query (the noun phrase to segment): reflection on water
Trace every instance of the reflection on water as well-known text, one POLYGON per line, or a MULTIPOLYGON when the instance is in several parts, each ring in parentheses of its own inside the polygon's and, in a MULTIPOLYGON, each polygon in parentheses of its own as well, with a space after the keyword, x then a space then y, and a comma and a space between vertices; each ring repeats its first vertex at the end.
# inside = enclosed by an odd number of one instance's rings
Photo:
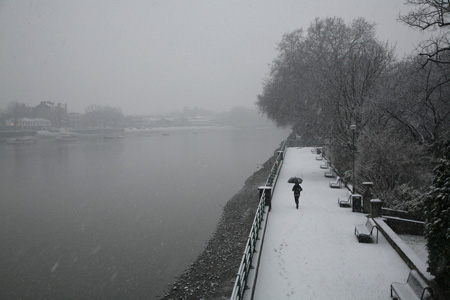
POLYGON ((123 139, 105 139, 101 137, 91 137, 59 143, 48 140, 39 140, 36 144, 0 145, 0 180, 1 200, 0 231, 2 239, 0 246, 0 298, 55 299, 152 299, 162 294, 175 275, 184 270, 201 251, 205 243, 212 234, 227 200, 242 187, 245 179, 257 169, 257 165, 263 163, 287 135, 287 131, 270 128, 263 129, 199 128, 194 129, 177 129, 127 134, 123 139))

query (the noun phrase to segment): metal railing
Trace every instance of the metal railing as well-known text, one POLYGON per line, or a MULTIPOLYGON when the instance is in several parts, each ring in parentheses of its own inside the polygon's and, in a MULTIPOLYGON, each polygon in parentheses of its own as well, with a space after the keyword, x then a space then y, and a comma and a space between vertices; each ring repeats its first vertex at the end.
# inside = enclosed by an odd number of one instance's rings
MULTIPOLYGON (((245 248, 239 269, 236 278, 232 294, 230 300, 240 299, 239 300, 243 299, 244 293, 247 287, 247 282, 249 273, 252 266, 252 261, 256 245, 258 239, 259 232, 265 211, 266 201, 266 193, 263 189, 260 199, 253 223, 250 232, 245 248)), ((275 184, 279 174, 283 160, 283 156, 286 146, 286 140, 283 144, 273 165, 269 176, 266 182, 266 187, 271 187, 273 196, 275 184)))

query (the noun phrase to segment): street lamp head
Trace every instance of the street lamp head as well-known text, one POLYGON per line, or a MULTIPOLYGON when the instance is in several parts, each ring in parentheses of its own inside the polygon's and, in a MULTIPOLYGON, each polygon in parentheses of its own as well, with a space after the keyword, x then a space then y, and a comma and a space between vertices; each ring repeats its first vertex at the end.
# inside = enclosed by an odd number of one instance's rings
POLYGON ((356 130, 356 126, 357 127, 355 124, 351 124, 353 125, 350 125, 350 129, 352 130, 356 130))

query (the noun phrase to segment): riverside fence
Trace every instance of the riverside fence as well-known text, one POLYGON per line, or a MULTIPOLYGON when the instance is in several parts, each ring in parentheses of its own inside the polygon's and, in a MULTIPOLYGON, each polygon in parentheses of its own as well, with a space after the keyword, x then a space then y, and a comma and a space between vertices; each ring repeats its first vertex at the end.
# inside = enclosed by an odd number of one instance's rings
MULTIPOLYGON (((236 278, 232 294, 230 300, 243 299, 245 290, 248 288, 247 285, 248 276, 252 265, 253 256, 255 252, 256 243, 259 238, 259 233, 265 212, 266 200, 266 191, 262 189, 262 192, 255 216, 249 235, 238 272, 236 278)), ((271 189, 271 196, 273 194, 278 176, 282 165, 287 142, 286 140, 282 146, 272 167, 265 186, 266 187, 271 189)), ((267 222, 267 215, 266 220, 267 222)))

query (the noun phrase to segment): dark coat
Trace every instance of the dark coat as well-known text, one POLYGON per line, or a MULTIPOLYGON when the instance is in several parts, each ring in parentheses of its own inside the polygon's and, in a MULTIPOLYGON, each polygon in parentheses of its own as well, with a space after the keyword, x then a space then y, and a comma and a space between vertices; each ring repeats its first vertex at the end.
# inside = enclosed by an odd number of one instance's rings
POLYGON ((294 191, 294 195, 300 195, 301 190, 302 192, 302 187, 297 183, 293 186, 292 191, 294 191))

